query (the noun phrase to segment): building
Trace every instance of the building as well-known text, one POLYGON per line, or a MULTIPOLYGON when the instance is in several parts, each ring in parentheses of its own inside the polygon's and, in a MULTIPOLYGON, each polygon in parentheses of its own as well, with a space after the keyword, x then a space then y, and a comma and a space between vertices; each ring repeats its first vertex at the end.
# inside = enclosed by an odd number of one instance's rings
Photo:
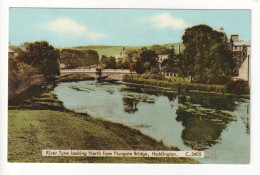
POLYGON ((242 79, 248 81, 250 81, 250 63, 251 49, 251 45, 250 41, 247 41, 239 40, 239 38, 238 34, 231 34, 230 43, 230 47, 233 54, 233 59, 235 62, 234 77, 235 75, 234 79, 242 79))
POLYGON ((239 35, 237 34, 231 34, 230 39, 229 41, 224 31, 223 27, 221 27, 219 31, 219 32, 223 33, 223 35, 222 39, 223 43, 228 43, 229 47, 229 48, 232 52, 233 56, 233 59, 235 63, 235 67, 233 71, 234 73, 234 79, 242 79, 250 82, 250 63, 251 49, 251 45, 250 41, 239 40, 239 35))
POLYGON ((120 54, 115 57, 117 62, 120 61, 122 61, 125 57, 126 59, 126 55, 124 53, 120 52, 120 54))
POLYGON ((162 67, 161 66, 162 62, 166 59, 168 59, 168 55, 158 55, 158 60, 159 68, 160 72, 162 67))
POLYGON ((14 56, 15 52, 15 51, 9 48, 8 47, 8 52, 9 56, 14 56))

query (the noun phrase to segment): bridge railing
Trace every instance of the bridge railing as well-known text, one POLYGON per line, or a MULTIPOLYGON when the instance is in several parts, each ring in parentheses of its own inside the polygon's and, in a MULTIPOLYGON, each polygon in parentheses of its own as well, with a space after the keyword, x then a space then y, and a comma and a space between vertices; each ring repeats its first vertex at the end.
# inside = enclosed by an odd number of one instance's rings
MULTIPOLYGON (((95 68, 89 69, 79 68, 75 68, 77 69, 61 69, 60 72, 96 72, 96 69, 95 68)), ((131 73, 129 69, 102 69, 102 72, 107 72, 122 73, 131 73)))

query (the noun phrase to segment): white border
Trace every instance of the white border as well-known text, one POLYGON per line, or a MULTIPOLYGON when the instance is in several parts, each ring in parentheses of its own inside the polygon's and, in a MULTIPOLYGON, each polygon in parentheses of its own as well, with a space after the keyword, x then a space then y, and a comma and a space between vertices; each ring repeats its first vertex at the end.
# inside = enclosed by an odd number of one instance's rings
POLYGON ((5 175, 12 175, 23 174, 28 175, 35 174, 39 175, 76 174, 129 174, 160 174, 164 173, 175 174, 183 174, 218 175, 233 174, 240 175, 251 174, 249 175, 259 174, 260 170, 259 137, 258 138, 260 121, 258 101, 260 85, 258 76, 260 68, 258 68, 260 57, 259 51, 260 44, 259 37, 260 27, 259 23, 260 15, 260 4, 259 0, 214 0, 210 1, 206 0, 135 0, 126 0, 128 1, 119 0, 60 0, 0 0, 0 72, 0 126, 0 150, 0 174, 5 175), (141 8, 166 9, 170 8, 177 9, 251 9, 252 17, 252 31, 251 35, 252 51, 252 58, 251 62, 252 66, 251 109, 251 163, 248 165, 171 165, 164 164, 162 165, 148 164, 67 164, 33 163, 7 163, 7 70, 8 28, 8 21, 9 7, 52 7, 75 8, 141 8))

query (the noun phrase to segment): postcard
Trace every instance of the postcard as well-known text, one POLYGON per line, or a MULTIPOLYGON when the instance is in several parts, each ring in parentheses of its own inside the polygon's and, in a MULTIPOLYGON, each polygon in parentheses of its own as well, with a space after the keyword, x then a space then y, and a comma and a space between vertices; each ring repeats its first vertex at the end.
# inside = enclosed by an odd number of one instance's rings
POLYGON ((59 8, 14 8, 9 9, 8 79, 8 162, 33 163, 146 163, 183 164, 250 164, 250 118, 251 10, 230 10, 216 9, 212 10, 186 9, 121 9, 59 8))

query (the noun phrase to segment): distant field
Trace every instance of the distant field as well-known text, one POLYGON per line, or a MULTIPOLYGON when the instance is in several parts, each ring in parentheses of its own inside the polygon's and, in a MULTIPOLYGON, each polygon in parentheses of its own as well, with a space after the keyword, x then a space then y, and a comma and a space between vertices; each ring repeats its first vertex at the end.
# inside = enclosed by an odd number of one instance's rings
MULTIPOLYGON (((66 48, 67 49, 85 50, 89 50, 89 49, 97 51, 99 55, 99 59, 100 57, 101 59, 102 55, 109 56, 116 56, 120 54, 123 50, 124 47, 126 51, 129 50, 138 50, 142 48, 143 47, 147 47, 149 49, 152 47, 150 46, 118 46, 100 45, 90 45, 88 46, 81 46, 66 48)), ((170 47, 174 46, 176 52, 177 50, 178 44, 181 44, 181 52, 184 48, 184 45, 181 43, 170 43, 166 44, 160 45, 168 48, 172 48, 170 47)))

